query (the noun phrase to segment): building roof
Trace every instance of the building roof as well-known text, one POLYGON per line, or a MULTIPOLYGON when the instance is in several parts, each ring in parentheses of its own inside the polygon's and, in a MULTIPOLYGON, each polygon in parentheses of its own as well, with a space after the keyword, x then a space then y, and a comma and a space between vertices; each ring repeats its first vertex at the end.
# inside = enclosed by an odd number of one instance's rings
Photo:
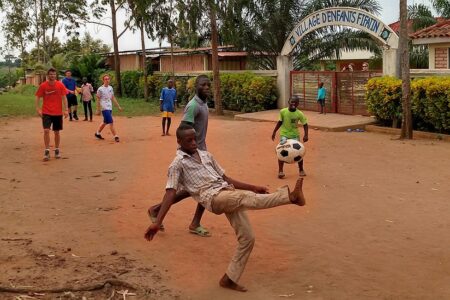
POLYGON ((448 19, 441 22, 435 24, 431 26, 418 31, 410 35, 411 39, 430 38, 446 38, 446 37, 450 38, 450 19, 448 19))
MULTIPOLYGON (((396 21, 395 23, 389 24, 389 26, 392 30, 398 34, 399 34, 400 28, 400 21, 396 21)), ((409 19, 407 22, 408 26, 408 32, 414 33, 413 26, 413 19, 409 19)), ((446 20, 446 19, 441 17, 437 17, 435 18, 437 23, 441 22, 446 20)))

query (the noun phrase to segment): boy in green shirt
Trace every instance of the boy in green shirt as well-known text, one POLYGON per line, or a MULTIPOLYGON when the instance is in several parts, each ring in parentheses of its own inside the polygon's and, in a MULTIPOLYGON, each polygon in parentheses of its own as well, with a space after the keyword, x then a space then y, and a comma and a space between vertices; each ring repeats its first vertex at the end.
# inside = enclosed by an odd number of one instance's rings
MULTIPOLYGON (((299 99, 296 95, 290 99, 289 103, 289 107, 281 109, 278 121, 273 131, 272 140, 274 140, 277 132, 281 127, 280 134, 280 142, 281 144, 285 143, 288 139, 294 139, 300 141, 300 134, 298 128, 298 123, 302 124, 304 129, 304 133, 303 142, 308 142, 308 128, 307 119, 305 115, 299 110, 297 108, 299 104, 299 99)), ((278 160, 279 169, 278 176, 280 179, 286 177, 283 171, 284 163, 283 161, 278 160)), ((306 176, 303 166, 303 159, 298 162, 299 172, 299 176, 306 176)))

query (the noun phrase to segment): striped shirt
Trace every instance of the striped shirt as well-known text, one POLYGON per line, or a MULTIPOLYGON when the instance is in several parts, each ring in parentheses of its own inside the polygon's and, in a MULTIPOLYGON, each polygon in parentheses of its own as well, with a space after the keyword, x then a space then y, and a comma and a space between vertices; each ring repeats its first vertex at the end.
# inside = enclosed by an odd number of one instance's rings
POLYGON ((198 202, 204 206, 207 210, 212 211, 211 204, 212 199, 223 189, 234 189, 233 185, 230 185, 223 179, 224 171, 209 152, 200 150, 197 150, 201 161, 179 149, 173 161, 169 167, 166 189, 185 190, 198 202))

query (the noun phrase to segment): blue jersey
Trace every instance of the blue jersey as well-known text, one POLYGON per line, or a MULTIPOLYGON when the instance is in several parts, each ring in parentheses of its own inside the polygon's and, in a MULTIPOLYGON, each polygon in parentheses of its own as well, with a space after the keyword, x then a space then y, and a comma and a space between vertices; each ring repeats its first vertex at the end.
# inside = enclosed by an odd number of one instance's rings
POLYGON ((75 91, 76 87, 76 82, 73 78, 69 78, 65 77, 66 78, 62 79, 62 82, 66 88, 67 89, 71 91, 75 91))
POLYGON ((322 88, 319 88, 318 91, 317 99, 320 100, 324 100, 326 97, 326 90, 323 86, 322 88))
POLYGON ((160 101, 162 101, 162 110, 168 112, 174 112, 174 107, 176 100, 176 90, 177 89, 173 88, 164 87, 161 92, 160 101))

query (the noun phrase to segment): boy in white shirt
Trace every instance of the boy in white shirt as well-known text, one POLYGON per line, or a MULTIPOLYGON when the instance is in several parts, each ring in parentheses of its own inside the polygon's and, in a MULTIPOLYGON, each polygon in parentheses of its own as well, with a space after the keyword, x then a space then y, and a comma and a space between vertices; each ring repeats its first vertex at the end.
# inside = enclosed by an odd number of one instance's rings
POLYGON ((97 89, 97 108, 96 115, 100 115, 100 110, 103 116, 103 121, 95 134, 95 137, 102 140, 105 139, 101 136, 101 132, 105 126, 109 124, 112 135, 113 134, 115 142, 119 142, 120 140, 114 127, 112 115, 112 101, 118 107, 119 111, 123 111, 121 107, 114 96, 113 88, 109 85, 110 79, 109 75, 103 75, 103 85, 97 89))

